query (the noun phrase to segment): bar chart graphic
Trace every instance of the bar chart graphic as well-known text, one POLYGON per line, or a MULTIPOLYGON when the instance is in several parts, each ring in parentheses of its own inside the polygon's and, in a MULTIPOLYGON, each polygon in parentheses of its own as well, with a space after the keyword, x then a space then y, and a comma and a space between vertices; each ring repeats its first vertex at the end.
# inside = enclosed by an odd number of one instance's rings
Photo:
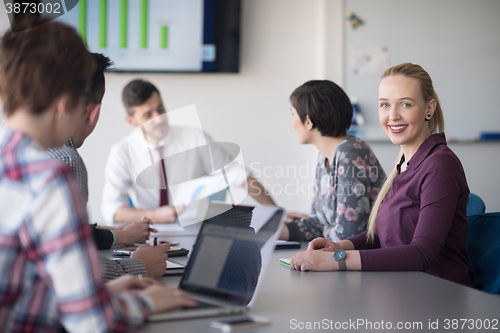
POLYGON ((90 51, 103 53, 114 61, 117 68, 124 70, 134 70, 139 62, 142 68, 153 70, 200 70, 202 66, 203 16, 203 0, 80 0, 76 7, 58 19, 75 27, 88 47, 90 51))

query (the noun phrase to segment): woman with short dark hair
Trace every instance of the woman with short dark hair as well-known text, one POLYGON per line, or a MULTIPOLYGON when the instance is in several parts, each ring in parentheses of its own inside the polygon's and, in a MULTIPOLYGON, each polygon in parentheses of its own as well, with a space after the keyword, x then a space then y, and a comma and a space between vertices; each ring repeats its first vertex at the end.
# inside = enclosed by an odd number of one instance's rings
POLYGON ((338 241, 355 235, 365 230, 373 203, 385 178, 385 173, 369 146, 359 138, 347 134, 352 119, 353 111, 349 98, 339 86, 328 80, 306 82, 295 90, 290 97, 293 119, 292 123, 301 144, 312 144, 320 151, 316 169, 315 192, 309 217, 284 224, 280 235, 280 239, 307 241, 317 237, 324 237, 333 241, 338 241))

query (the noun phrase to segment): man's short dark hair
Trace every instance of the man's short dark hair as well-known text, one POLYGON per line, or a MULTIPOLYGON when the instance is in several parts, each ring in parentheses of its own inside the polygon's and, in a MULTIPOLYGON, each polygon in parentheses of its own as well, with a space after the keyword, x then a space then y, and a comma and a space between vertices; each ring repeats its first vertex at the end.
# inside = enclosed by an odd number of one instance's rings
POLYGON ((40 114, 46 110, 59 98, 65 95, 69 96, 68 110, 72 110, 82 101, 82 97, 88 92, 91 76, 94 70, 94 63, 90 54, 85 47, 82 40, 74 29, 62 23, 29 17, 27 17, 16 23, 14 29, 16 33, 9 29, 3 36, 0 43, 0 94, 4 108, 4 112, 7 116, 12 115, 18 108, 25 108, 35 115, 40 114))
POLYGON ((152 96, 154 92, 160 94, 157 88, 151 83, 147 81, 141 79, 137 79, 128 83, 123 90, 122 95, 122 100, 128 114, 132 117, 133 113, 132 108, 143 104, 152 96))
POLYGON ((90 92, 87 98, 90 102, 100 104, 104 95, 105 87, 105 82, 104 71, 108 69, 113 63, 110 59, 102 54, 98 53, 92 53, 92 56, 96 65, 96 68, 93 74, 91 84, 90 92))
POLYGON ((352 106, 350 100, 343 90, 336 84, 328 80, 312 80, 305 83, 299 87, 291 94, 290 99, 292 105, 298 114, 303 124, 306 120, 307 115, 313 124, 313 128, 317 128, 322 136, 336 137, 345 135, 351 124, 353 113, 352 106))

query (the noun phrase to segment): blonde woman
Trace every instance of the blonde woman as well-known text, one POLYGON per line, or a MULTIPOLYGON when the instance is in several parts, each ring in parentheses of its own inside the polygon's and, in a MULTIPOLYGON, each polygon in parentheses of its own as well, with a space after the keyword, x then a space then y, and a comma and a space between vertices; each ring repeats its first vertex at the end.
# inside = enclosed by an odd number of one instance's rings
POLYGON ((393 143, 401 146, 401 151, 373 207, 369 221, 368 231, 336 243, 320 237, 310 242, 307 251, 296 254, 291 260, 291 268, 299 270, 340 270, 421 271, 466 285, 472 285, 472 271, 468 265, 465 243, 468 228, 466 212, 469 191, 464 172, 458 157, 448 148, 443 130, 444 122, 441 108, 430 77, 421 66, 405 63, 390 68, 383 74, 379 87, 379 118, 382 128, 393 143))

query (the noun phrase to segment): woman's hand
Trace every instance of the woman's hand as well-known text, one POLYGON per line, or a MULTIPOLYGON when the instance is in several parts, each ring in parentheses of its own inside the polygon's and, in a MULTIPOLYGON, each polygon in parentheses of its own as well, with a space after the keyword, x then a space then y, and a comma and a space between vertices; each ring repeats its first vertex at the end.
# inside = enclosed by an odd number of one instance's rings
POLYGON ((338 265, 331 252, 318 250, 309 250, 295 254, 292 258, 290 262, 290 266, 292 269, 304 271, 331 271, 338 270, 338 265))
POLYGON ((321 237, 320 237, 311 241, 308 245, 307 251, 314 250, 316 250, 334 252, 337 250, 342 249, 338 243, 336 243, 321 237))

